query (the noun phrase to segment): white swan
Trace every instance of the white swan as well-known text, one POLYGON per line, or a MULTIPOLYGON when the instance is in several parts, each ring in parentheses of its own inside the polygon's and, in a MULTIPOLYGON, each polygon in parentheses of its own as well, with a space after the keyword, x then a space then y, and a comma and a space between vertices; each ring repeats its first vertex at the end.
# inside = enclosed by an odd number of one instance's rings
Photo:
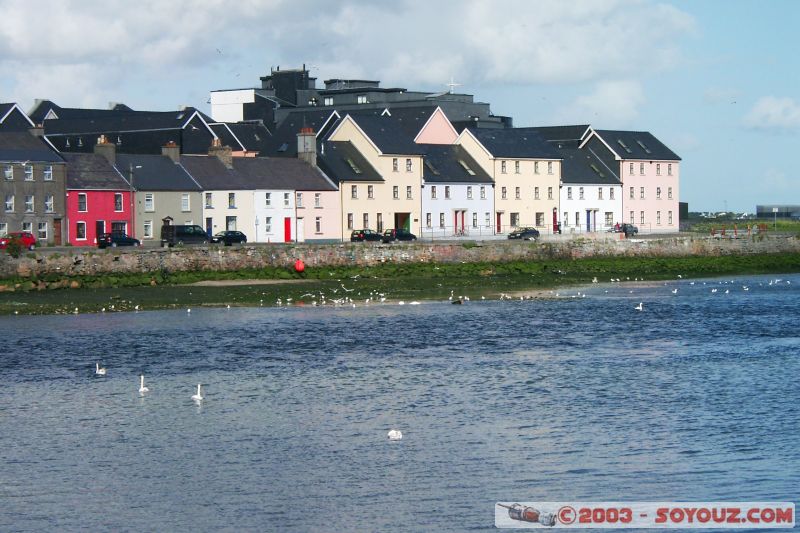
POLYGON ((95 373, 96 375, 105 376, 107 372, 106 369, 107 368, 100 367, 99 363, 96 363, 96 368, 95 373))
POLYGON ((641 301, 638 306, 635 307, 635 310, 639 311, 643 311, 643 304, 641 301))
POLYGON ((144 382, 144 376, 140 374, 140 382, 139 393, 143 394, 148 392, 151 390, 147 387, 145 387, 144 382))
POLYGON ((677 288, 675 290, 674 288, 671 292, 673 293, 671 294, 677 294, 678 290, 677 288))
POLYGON ((388 433, 387 437, 388 436, 389 440, 401 440, 403 436, 401 431, 397 429, 391 429, 388 433))
POLYGON ((198 402, 202 401, 205 398, 202 396, 201 389, 201 385, 202 384, 198 383, 197 388, 197 393, 193 395, 192 395, 191 399, 198 402))

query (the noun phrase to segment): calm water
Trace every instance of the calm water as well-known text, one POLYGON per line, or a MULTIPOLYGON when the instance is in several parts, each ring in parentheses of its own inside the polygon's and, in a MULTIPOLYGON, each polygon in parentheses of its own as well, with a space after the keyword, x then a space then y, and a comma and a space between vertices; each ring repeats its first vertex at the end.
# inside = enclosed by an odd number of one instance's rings
POLYGON ((49 317, 0 317, 3 353, 0 357, 0 531, 95 530, 136 531, 372 531, 493 530, 495 501, 591 500, 800 501, 800 275, 789 275, 770 285, 775 276, 636 285, 595 285, 553 301, 471 301, 462 306, 441 303, 344 308, 222 309, 49 317), (200 408, 189 399, 198 381, 205 384, 206 399, 200 408), (144 372, 151 392, 142 399, 137 392, 139 372, 144 372), (390 427, 403 430, 404 440, 392 443, 385 437, 390 427), (92 375, 96 360, 109 367, 105 378, 92 375))

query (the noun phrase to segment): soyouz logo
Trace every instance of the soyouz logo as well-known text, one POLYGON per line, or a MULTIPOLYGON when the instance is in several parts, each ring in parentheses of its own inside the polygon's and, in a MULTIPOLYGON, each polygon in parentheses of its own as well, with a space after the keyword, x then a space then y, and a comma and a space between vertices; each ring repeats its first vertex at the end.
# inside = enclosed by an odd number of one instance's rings
POLYGON ((495 506, 495 527, 502 528, 655 528, 701 529, 706 528, 749 529, 793 528, 795 524, 795 504, 790 502, 498 502, 495 506))

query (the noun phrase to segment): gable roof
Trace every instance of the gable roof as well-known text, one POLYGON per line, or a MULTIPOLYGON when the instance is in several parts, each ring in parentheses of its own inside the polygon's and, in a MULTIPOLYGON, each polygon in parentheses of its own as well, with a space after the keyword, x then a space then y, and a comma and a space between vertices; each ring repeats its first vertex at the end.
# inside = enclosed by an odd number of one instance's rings
POLYGON ((66 183, 68 189, 97 190, 129 190, 129 184, 116 168, 104 157, 98 154, 66 153, 62 155, 67 162, 66 171, 66 183))
POLYGON ((181 163, 188 173, 206 190, 243 190, 266 189, 295 190, 336 190, 334 186, 315 168, 301 160, 285 158, 238 157, 232 158, 232 168, 226 167, 217 157, 199 155, 181 156, 181 163))
POLYGON ((129 173, 132 169, 133 186, 138 191, 200 191, 201 187, 186 171, 181 165, 175 163, 169 157, 161 155, 146 155, 116 154, 116 167, 122 173, 129 173))
POLYGON ((536 130, 511 128, 507 129, 491 129, 469 128, 469 131, 494 158, 521 159, 560 159, 560 155, 536 130))
POLYGON ((334 183, 345 181, 360 181, 379 182, 384 181, 380 174, 349 141, 323 141, 318 144, 317 164, 334 183))
POLYGON ((557 149, 562 158, 561 181, 565 184, 621 185, 621 181, 614 169, 615 165, 609 166, 589 149, 580 149, 576 147, 566 147, 562 146, 557 149))
POLYGON ((32 135, 28 132, 0 132, 0 161, 17 162, 48 162, 59 163, 63 162, 63 158, 45 142, 42 138, 32 135))
POLYGON ((251 152, 260 152, 268 149, 272 136, 269 130, 262 123, 256 122, 241 123, 225 123, 227 128, 245 150, 251 152))
POLYGON ((357 113, 355 114, 348 114, 358 126, 384 155, 423 155, 423 150, 413 141, 418 131, 411 134, 406 131, 411 123, 394 120, 388 115, 376 115, 357 113))
POLYGON ((678 161, 682 159, 649 132, 641 131, 599 130, 593 132, 599 137, 615 152, 620 159, 647 160, 667 160, 678 161))
POLYGON ((426 183, 493 183, 492 179, 461 145, 422 144, 425 154, 423 164, 423 178, 426 183))
POLYGON ((319 138, 325 137, 320 135, 322 128, 329 124, 329 120, 335 112, 334 123, 337 119, 338 113, 329 109, 320 110, 312 109, 289 113, 277 126, 271 138, 266 144, 266 148, 259 153, 267 156, 297 158, 297 135, 303 127, 312 128, 319 138))
POLYGON ((528 130, 535 131, 541 135, 546 141, 561 141, 561 142, 582 140, 586 134, 590 131, 590 125, 586 124, 584 125, 547 126, 542 127, 516 128, 520 130, 528 130))
POLYGON ((167 130, 179 130, 187 127, 194 118, 198 116, 207 129, 216 137, 205 119, 203 114, 192 107, 179 111, 156 112, 142 111, 125 112, 101 110, 97 113, 73 118, 61 118, 42 121, 47 135, 82 134, 97 134, 109 132, 121 132, 167 130))
POLYGON ((17 116, 21 117, 30 127, 34 127, 35 125, 33 122, 16 103, 0 103, 0 124, 4 123, 16 110, 17 112, 17 116))

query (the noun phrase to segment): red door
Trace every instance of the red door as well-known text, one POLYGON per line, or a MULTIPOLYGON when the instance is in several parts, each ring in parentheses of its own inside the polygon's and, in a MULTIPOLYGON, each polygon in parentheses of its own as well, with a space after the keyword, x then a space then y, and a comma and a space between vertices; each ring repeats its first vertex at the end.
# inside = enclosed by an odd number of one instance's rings
POLYGON ((291 218, 289 217, 285 217, 284 222, 284 241, 287 242, 291 242, 292 238, 291 237, 291 218))
POLYGON ((496 233, 502 233, 501 216, 503 215, 500 213, 496 213, 496 233))

